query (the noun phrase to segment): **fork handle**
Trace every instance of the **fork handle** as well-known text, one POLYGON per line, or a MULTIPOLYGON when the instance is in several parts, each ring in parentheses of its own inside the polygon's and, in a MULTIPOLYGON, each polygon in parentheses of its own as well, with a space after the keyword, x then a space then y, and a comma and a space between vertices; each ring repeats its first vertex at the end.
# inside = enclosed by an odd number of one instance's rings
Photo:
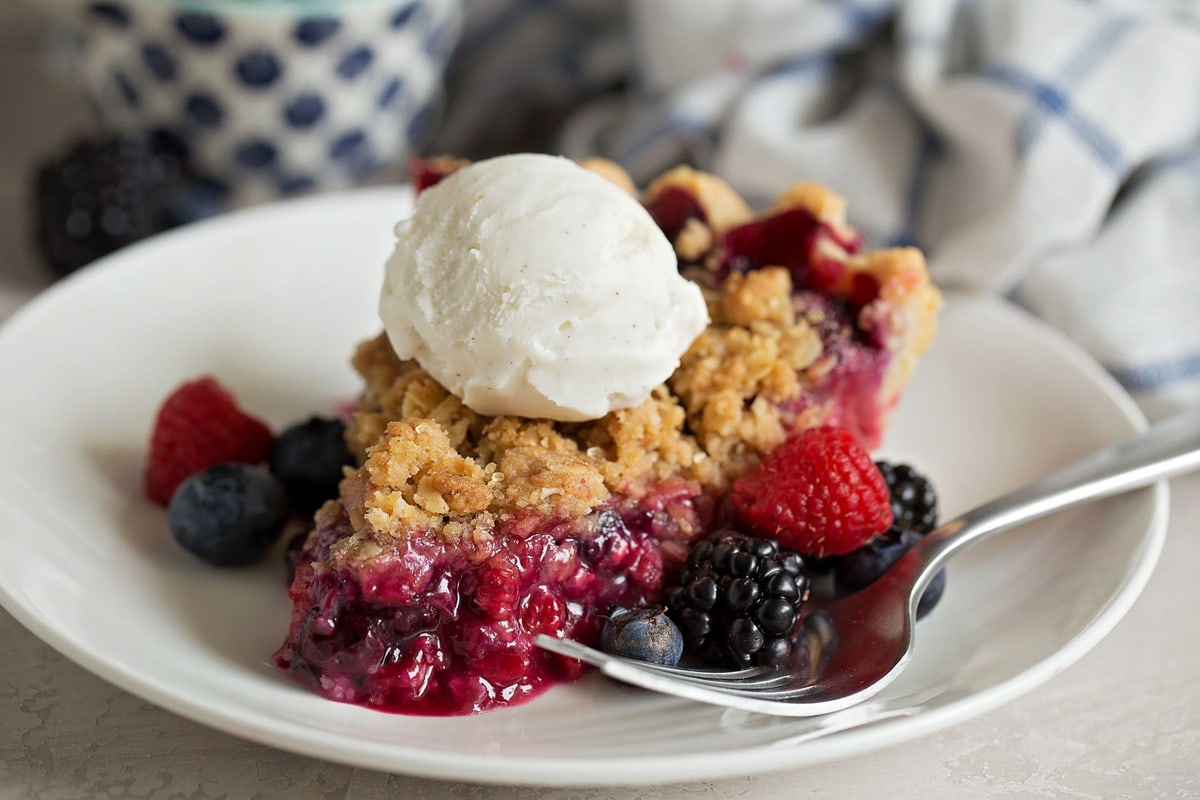
POLYGON ((938 527, 913 548, 924 562, 913 596, 920 597, 919 593, 944 562, 957 552, 1000 531, 1085 502, 1135 489, 1200 468, 1200 409, 1192 409, 1170 418, 1132 437, 1094 452, 1033 482, 974 509, 938 527))

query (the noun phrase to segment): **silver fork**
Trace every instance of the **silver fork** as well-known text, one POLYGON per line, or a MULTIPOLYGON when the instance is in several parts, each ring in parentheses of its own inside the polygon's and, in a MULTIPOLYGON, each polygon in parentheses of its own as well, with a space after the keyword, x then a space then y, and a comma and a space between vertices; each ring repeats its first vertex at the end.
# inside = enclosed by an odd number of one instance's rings
POLYGON ((1132 490, 1200 467, 1200 409, 1185 412, 1128 439, 1102 449, 942 525, 928 534, 880 578, 857 593, 810 607, 796 649, 811 656, 799 658, 799 668, 785 671, 754 667, 740 670, 711 670, 664 667, 609 655, 573 641, 540 635, 535 640, 538 647, 594 665, 613 679, 663 693, 712 704, 779 716, 800 717, 824 715, 858 704, 878 693, 898 676, 912 657, 917 602, 928 583, 952 556, 1003 530, 1085 502, 1132 490))

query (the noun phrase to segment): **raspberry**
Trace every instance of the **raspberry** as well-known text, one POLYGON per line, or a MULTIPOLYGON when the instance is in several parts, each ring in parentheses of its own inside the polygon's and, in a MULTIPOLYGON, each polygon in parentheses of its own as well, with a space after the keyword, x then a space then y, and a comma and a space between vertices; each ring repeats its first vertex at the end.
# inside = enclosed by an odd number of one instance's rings
POLYGON ((423 191, 434 186, 465 163, 449 157, 441 156, 425 159, 414 157, 409 159, 410 179, 413 185, 415 193, 419 195, 423 191))
POLYGON ((849 553, 889 528, 893 522, 888 487, 864 446, 849 432, 835 427, 825 426, 803 431, 784 441, 751 472, 735 481, 732 488, 733 506, 743 524, 759 535, 776 538, 781 544, 802 554, 820 557, 849 553))
POLYGON ((212 377, 203 377, 180 385, 164 402, 158 412, 151 437, 149 454, 144 477, 144 491, 147 498, 165 507, 178 486, 187 478, 220 462, 257 464, 267 458, 272 442, 272 433, 264 423, 248 415, 239 408, 233 396, 212 377))

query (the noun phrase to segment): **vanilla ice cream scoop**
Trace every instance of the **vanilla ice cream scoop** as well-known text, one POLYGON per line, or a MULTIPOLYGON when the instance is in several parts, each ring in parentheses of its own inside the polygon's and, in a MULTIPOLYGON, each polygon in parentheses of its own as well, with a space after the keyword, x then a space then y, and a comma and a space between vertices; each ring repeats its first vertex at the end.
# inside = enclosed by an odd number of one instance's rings
POLYGON ((379 310, 389 339, 399 358, 414 359, 433 377, 478 413, 579 421, 598 418, 612 410, 638 405, 677 368, 680 356, 708 323, 706 306, 698 287, 679 275, 672 246, 637 200, 605 179, 564 158, 521 153, 482 161, 458 170, 421 194, 412 217, 398 224, 396 249, 388 262, 379 310))

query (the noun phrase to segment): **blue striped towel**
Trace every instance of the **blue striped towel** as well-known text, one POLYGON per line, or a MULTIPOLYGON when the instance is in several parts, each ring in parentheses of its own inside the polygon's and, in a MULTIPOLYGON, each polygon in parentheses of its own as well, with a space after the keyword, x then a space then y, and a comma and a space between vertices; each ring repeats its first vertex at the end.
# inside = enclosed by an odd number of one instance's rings
POLYGON ((679 160, 690 161, 726 177, 751 200, 766 200, 796 179, 823 181, 848 198, 852 221, 873 245, 914 244, 926 250, 935 279, 944 287, 1000 293, 1048 321, 1084 347, 1132 393, 1151 418, 1200 401, 1200 3, 1159 0, 705 0, 632 0, 628 3, 538 0, 499 2, 468 2, 469 24, 457 67, 469 91, 453 100, 474 119, 448 115, 446 132, 462 144, 488 120, 516 119, 516 89, 534 87, 537 106, 583 104, 562 131, 557 148, 572 156, 602 154, 621 162, 641 181, 679 160), (596 100, 604 89, 619 85, 622 89, 596 100))

